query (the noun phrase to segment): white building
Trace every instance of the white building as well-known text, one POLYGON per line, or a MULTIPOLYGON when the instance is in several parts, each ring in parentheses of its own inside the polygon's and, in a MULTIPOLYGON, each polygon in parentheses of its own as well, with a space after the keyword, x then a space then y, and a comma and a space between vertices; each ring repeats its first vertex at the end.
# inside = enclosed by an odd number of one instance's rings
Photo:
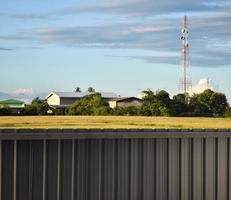
MULTIPOLYGON (((53 108, 63 108, 71 106, 72 104, 81 98, 91 94, 93 93, 85 92, 52 92, 45 97, 47 98, 45 98, 49 106, 53 108)), ((113 99, 119 98, 119 95, 118 95, 114 93, 108 93, 102 92, 104 93, 101 93, 103 99, 107 101, 108 102, 113 99)))

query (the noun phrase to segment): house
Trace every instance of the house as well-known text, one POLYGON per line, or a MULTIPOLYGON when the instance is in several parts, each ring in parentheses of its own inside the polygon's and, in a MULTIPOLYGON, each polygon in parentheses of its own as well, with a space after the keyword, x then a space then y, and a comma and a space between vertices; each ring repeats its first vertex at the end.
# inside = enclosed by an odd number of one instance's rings
POLYGON ((10 109, 13 115, 14 114, 19 114, 21 110, 25 107, 25 102, 13 99, 10 99, 6 100, 1 100, 0 103, 0 108, 2 108, 6 107, 10 109))
MULTIPOLYGON (((70 106, 79 99, 89 95, 93 93, 85 92, 52 92, 48 95, 47 95, 45 99, 50 107, 56 109, 60 109, 65 108, 70 106)), ((119 98, 119 96, 117 94, 113 93, 108 93, 102 92, 104 93, 101 93, 103 99, 108 102, 113 99, 119 98)))
POLYGON ((109 101, 109 106, 112 108, 120 107, 124 107, 135 106, 135 107, 143 105, 142 104, 142 100, 138 98, 134 97, 126 97, 122 98, 117 98, 109 101))

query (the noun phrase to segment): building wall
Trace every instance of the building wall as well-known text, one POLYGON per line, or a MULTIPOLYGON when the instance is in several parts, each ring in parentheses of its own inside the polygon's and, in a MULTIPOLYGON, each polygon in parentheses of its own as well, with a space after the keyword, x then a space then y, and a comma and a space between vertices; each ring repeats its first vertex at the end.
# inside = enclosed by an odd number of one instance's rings
POLYGON ((71 105, 77 101, 78 100, 80 99, 78 98, 60 98, 60 105, 71 105))
POLYGON ((47 99, 47 103, 50 105, 60 105, 60 99, 58 95, 54 94, 53 94, 48 98, 47 99))
POLYGON ((111 108, 115 108, 117 106, 117 102, 115 101, 109 101, 109 105, 111 108))
POLYGON ((111 108, 120 107, 124 107, 135 106, 135 107, 143 105, 142 104, 142 102, 137 100, 126 100, 122 101, 109 101, 109 105, 111 108))

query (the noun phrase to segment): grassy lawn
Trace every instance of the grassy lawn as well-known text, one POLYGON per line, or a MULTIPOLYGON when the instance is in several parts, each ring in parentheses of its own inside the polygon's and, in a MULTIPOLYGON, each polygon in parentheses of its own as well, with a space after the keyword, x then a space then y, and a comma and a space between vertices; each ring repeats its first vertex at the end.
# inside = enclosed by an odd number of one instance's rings
POLYGON ((145 117, 113 116, 24 116, 10 117, 0 116, 0 128, 231 128, 231 118, 186 118, 164 117, 145 117))

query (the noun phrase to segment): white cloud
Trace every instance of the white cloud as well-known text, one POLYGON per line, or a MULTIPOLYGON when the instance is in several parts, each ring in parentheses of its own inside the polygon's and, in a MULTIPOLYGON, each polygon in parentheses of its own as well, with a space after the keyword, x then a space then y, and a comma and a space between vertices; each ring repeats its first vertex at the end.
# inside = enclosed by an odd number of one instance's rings
POLYGON ((192 92, 196 94, 201 93, 205 90, 208 89, 214 90, 214 87, 211 79, 205 78, 201 78, 203 79, 200 79, 198 83, 196 85, 192 86, 192 92))
POLYGON ((220 8, 219 7, 223 8, 229 6, 227 7, 231 6, 231 2, 226 1, 222 1, 218 2, 219 1, 215 1, 211 2, 204 2, 203 4, 208 7, 213 8, 218 8, 216 7, 220 8))
POLYGON ((34 95, 35 92, 34 91, 32 88, 19 88, 17 89, 12 93, 16 95, 21 95, 25 96, 30 95, 34 95))

